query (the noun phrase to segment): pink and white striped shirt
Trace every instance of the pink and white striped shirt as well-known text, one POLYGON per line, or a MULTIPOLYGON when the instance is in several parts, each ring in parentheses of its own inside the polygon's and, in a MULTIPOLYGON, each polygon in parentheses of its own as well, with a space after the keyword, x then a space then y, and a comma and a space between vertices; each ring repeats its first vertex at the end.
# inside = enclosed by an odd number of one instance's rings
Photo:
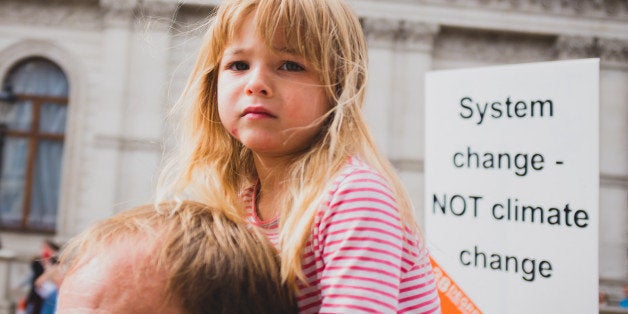
MULTIPOLYGON (((352 158, 331 184, 328 194, 316 216, 309 240, 305 248, 302 263, 308 285, 298 284, 301 290, 297 298, 300 313, 440 313, 440 304, 427 251, 419 246, 419 236, 402 227, 397 203, 388 182, 381 176, 357 158, 352 158)), ((277 218, 262 222, 257 216, 254 206, 255 193, 252 187, 244 196, 251 223, 260 227, 273 244, 277 247, 279 230, 277 218)))

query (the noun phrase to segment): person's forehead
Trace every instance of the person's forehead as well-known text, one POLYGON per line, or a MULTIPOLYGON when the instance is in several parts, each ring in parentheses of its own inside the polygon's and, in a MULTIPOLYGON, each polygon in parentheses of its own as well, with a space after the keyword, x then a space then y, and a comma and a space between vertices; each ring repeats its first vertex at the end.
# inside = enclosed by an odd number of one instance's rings
POLYGON ((150 260, 150 253, 140 246, 127 243, 119 243, 107 248, 108 252, 94 256, 67 275, 62 284, 59 295, 59 313, 173 313, 180 312, 166 303, 165 279, 163 275, 151 270, 147 265, 150 260))
MULTIPOLYGON (((259 24, 258 25, 253 13, 249 13, 234 24, 235 30, 233 37, 226 40, 229 42, 228 46, 231 46, 235 42, 243 41, 244 37, 250 36, 248 38, 257 37, 265 41, 266 31, 269 27, 268 25, 259 24)), ((287 47, 283 24, 280 20, 276 26, 276 27, 268 46, 264 48, 280 53, 296 54, 297 50, 287 47)), ((238 48, 234 48, 234 52, 238 52, 238 48)), ((260 48, 258 45, 256 48, 260 48)))

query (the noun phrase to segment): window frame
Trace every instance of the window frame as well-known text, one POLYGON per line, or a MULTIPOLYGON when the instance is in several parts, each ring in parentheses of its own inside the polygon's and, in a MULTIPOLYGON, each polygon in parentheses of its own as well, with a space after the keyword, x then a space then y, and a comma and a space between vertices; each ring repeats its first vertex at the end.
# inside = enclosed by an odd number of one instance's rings
MULTIPOLYGON (((16 139, 22 139, 27 141, 27 150, 23 200, 22 204, 20 226, 3 225, 0 220, 0 227, 2 230, 26 233, 53 234, 57 233, 60 210, 59 204, 57 204, 56 220, 53 228, 37 227, 29 226, 28 222, 31 212, 31 207, 35 173, 35 167, 39 144, 44 141, 56 141, 65 144, 65 130, 67 127, 67 119, 63 133, 58 133, 44 132, 40 131, 41 110, 44 105, 52 104, 69 107, 69 96, 65 97, 15 93, 13 103, 21 101, 29 101, 32 105, 32 114, 29 130, 12 130, 7 127, 2 130, 3 141, 9 138, 16 139)), ((8 73, 33 60, 43 60, 52 64, 61 70, 67 81, 68 77, 64 70, 54 61, 44 57, 36 56, 24 58, 12 64, 9 68, 8 73)), ((61 195, 61 188, 63 180, 61 176, 59 184, 59 198, 61 195)), ((3 81, 1 86, 5 86, 7 82, 3 81)), ((63 166, 63 160, 61 160, 60 168, 63 166)), ((69 112, 69 108, 66 108, 66 112, 69 112)))

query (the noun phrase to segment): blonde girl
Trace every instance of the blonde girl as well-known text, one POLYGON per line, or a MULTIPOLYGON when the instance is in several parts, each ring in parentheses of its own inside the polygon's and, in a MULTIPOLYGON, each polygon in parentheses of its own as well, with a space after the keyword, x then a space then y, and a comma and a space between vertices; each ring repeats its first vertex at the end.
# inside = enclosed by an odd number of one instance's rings
POLYGON ((392 167, 378 151, 365 123, 361 110, 365 95, 367 59, 367 47, 358 19, 342 0, 230 0, 221 4, 211 20, 196 63, 179 105, 182 114, 180 146, 161 176, 160 199, 193 199, 227 211, 228 215, 245 220, 261 229, 280 252, 282 280, 295 290, 300 313, 354 313, 367 312, 390 313, 438 313, 440 309, 426 250, 422 244, 409 199, 392 167))

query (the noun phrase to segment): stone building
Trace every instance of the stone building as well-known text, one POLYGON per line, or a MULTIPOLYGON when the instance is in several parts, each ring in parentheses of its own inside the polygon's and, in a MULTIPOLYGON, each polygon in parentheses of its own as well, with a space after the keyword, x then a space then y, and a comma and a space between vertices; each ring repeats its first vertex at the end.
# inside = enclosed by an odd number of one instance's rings
MULTIPOLYGON (((62 242, 78 232, 91 222, 135 205, 150 202, 169 129, 164 122, 164 117, 182 89, 199 45, 207 17, 218 0, 1 0, 0 5, 0 77, 4 91, 0 114, 3 147, 0 192, 0 313, 5 313, 9 300, 7 293, 28 271, 25 262, 36 253, 43 239, 50 238, 62 242), (13 97, 6 97, 10 85, 13 97)), ((369 42, 370 64, 370 84, 365 111, 377 141, 401 174, 421 217, 423 200, 423 85, 425 72, 430 70, 593 57, 600 57, 600 277, 609 282, 628 281, 628 2, 618 0, 350 0, 361 20, 369 42)))

